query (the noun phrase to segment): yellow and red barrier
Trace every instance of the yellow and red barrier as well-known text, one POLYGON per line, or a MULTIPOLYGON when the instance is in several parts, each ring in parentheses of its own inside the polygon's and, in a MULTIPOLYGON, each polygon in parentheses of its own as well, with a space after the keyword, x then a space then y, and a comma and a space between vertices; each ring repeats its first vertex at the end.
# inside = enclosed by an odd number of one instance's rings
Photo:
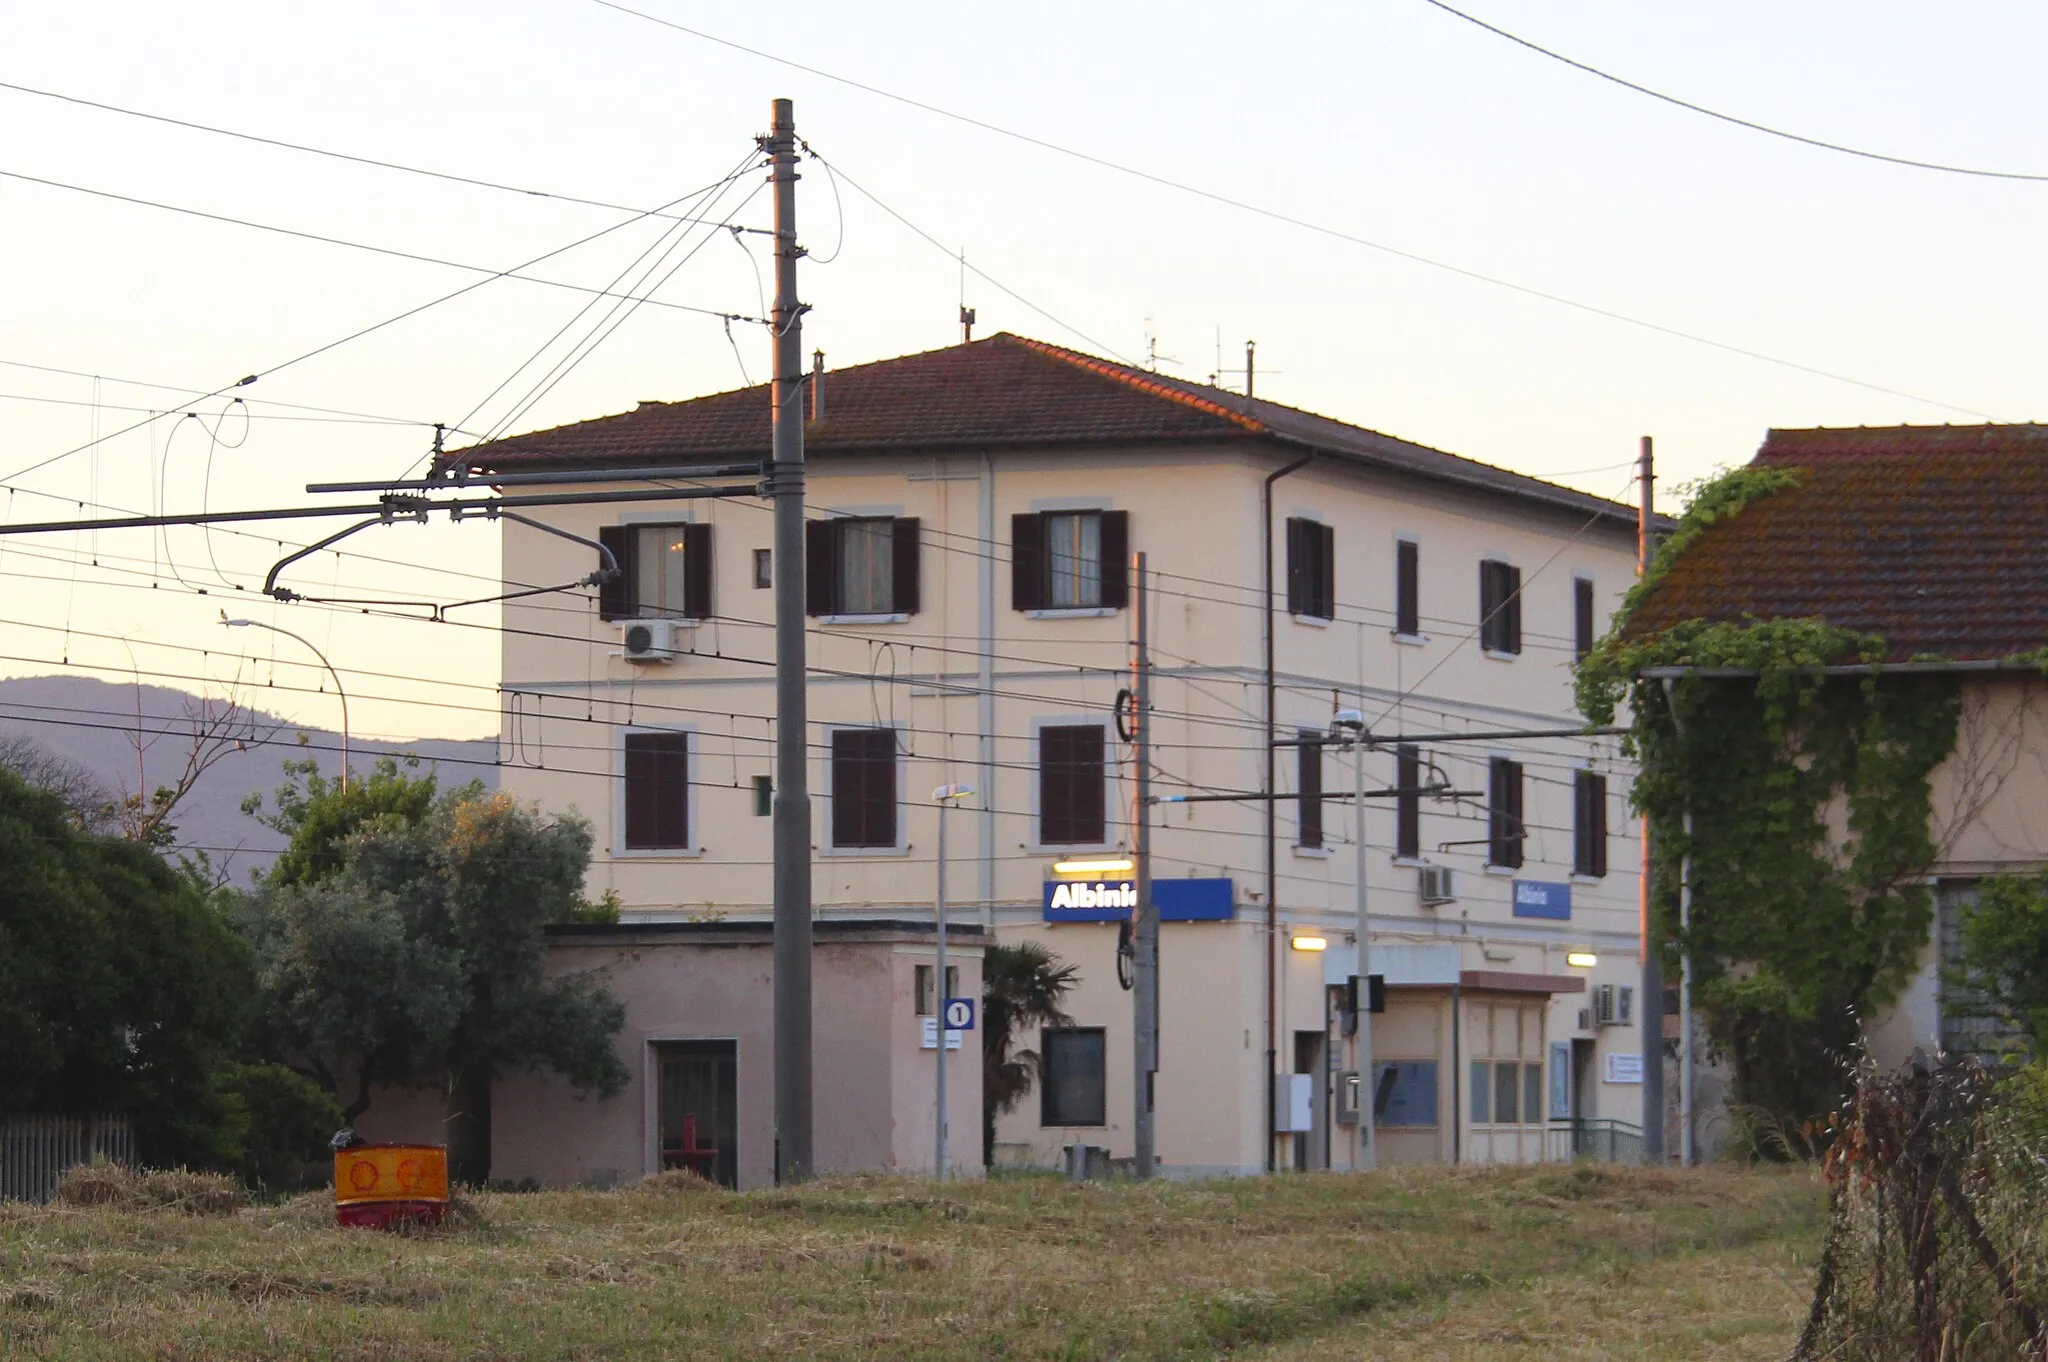
POLYGON ((445 1146, 371 1143, 335 1151, 335 1185, 337 1224, 389 1229, 401 1224, 439 1224, 446 1216, 449 1197, 445 1146))

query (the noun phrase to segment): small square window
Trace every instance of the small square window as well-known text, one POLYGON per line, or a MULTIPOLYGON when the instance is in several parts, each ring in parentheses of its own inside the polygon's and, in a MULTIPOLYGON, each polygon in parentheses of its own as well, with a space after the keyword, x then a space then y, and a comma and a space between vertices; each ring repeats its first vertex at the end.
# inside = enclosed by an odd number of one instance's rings
POLYGON ((1100 1028, 1045 1029, 1041 1035, 1043 1078, 1041 1086, 1041 1124, 1048 1127, 1101 1126, 1106 1124, 1105 1031, 1100 1028))
POLYGON ((772 587, 772 549, 758 548, 753 551, 753 586, 757 589, 766 589, 772 587))
POLYGON ((753 811, 756 817, 766 817, 772 815, 773 801, 773 777, 763 775, 752 777, 753 811))
MULTIPOLYGON (((915 1015, 920 1016, 936 1016, 938 1008, 933 993, 935 965, 915 965, 915 1015)), ((959 967, 949 965, 946 972, 948 998, 959 996, 959 967)))

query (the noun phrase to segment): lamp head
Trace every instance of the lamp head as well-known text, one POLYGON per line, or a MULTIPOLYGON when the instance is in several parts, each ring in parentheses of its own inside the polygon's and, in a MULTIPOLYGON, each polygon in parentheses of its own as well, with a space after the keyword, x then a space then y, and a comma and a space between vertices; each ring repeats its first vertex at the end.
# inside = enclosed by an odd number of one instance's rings
POLYGON ((935 787, 932 797, 934 802, 943 803, 972 797, 976 792, 973 786, 957 784, 948 784, 935 787))

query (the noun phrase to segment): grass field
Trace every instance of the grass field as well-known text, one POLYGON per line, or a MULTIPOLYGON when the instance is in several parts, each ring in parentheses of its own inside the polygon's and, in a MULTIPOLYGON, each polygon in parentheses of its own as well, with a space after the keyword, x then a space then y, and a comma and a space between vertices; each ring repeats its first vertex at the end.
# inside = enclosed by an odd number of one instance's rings
POLYGON ((10 1359, 323 1357, 332 1359, 1173 1357, 1498 1359, 1781 1358, 1798 1326, 1820 1237, 1822 1194, 1805 1169, 1666 1171, 1582 1166, 1487 1170, 1411 1169, 1363 1179, 1328 1174, 1199 1184, 1086 1184, 1026 1177, 944 1187, 903 1179, 838 1180, 797 1190, 739 1194, 650 1183, 627 1191, 479 1195, 463 1227, 410 1237, 332 1228, 324 1196, 214 1216, 0 1204, 0 1355, 10 1359))

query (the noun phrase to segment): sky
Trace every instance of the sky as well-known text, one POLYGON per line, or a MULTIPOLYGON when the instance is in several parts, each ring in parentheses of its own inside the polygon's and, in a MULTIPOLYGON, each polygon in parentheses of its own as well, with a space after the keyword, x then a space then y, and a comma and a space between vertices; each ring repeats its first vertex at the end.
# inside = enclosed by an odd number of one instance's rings
MULTIPOLYGON (((555 0, 305 7, 199 2, 18 7, 5 20, 0 83, 538 192, 508 193, 232 139, 7 88, 0 102, 0 521, 301 504, 307 482, 395 476, 427 454, 435 421, 467 433, 533 429, 763 379, 770 341, 758 324, 769 276, 763 237, 696 226, 688 259, 557 381, 546 381, 590 295, 503 278, 326 349, 486 276, 612 228, 529 272, 602 289, 677 223, 560 197, 645 210, 724 183, 707 216, 748 228, 770 221, 749 156, 775 96, 794 98, 799 132, 842 176, 808 165, 799 190, 806 342, 838 366, 952 344, 963 294, 979 322, 1204 380, 1258 342, 1259 395, 1618 498, 1640 435, 1657 437, 1660 493, 1750 456, 1768 428, 2039 417, 2048 281, 2033 264, 2048 211, 2048 185, 1906 168, 1790 143, 1656 102, 1519 47, 1420 0, 1244 5, 689 4, 678 0, 555 0)), ((494 610, 472 605, 436 624, 264 599, 257 589, 273 559, 342 522, 302 521, 257 528, 0 538, 0 675, 81 674, 235 693, 289 719, 335 727, 339 710, 316 648, 343 674, 356 731, 381 737, 478 736, 496 731, 494 610), (222 629, 221 614, 292 630, 222 629)), ((2039 6, 1469 0, 1468 12, 1591 66, 1755 122, 1906 158, 2048 176, 2034 60, 2048 34, 2039 6)), ((286 573, 307 594, 472 599, 496 590, 496 531, 441 523, 377 528, 286 573)))

